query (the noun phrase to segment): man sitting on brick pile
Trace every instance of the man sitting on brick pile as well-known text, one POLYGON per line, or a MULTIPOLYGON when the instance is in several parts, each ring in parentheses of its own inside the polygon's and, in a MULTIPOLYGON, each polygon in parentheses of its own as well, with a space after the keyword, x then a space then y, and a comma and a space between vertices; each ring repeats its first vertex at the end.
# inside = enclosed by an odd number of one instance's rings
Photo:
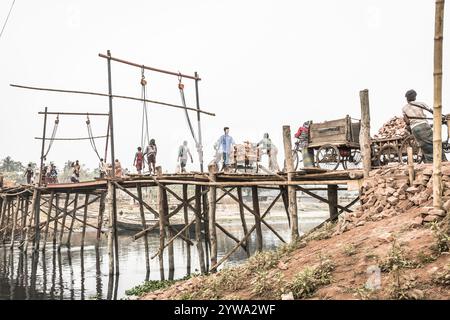
MULTIPOLYGON (((410 128, 413 135, 417 143, 421 147, 425 163, 433 163, 433 132, 431 127, 427 120, 423 110, 425 110, 433 114, 433 110, 424 103, 420 102, 416 102, 416 98, 417 94, 415 90, 410 90, 406 92, 405 96, 407 100, 407 104, 402 109, 405 122, 410 128)), ((444 152, 442 152, 442 159, 446 162, 446 158, 444 152)))

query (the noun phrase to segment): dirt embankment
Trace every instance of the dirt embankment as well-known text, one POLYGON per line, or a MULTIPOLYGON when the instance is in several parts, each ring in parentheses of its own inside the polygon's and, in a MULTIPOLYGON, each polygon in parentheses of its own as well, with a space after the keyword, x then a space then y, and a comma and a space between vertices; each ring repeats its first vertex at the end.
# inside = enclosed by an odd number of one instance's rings
MULTIPOLYGON (((372 172, 371 179, 365 182, 362 191, 362 205, 353 213, 342 215, 337 223, 329 224, 302 238, 297 242, 276 251, 265 252, 255 255, 242 265, 207 276, 198 276, 175 284, 169 288, 144 295, 141 299, 324 299, 450 299, 450 236, 449 215, 442 217, 442 212, 430 209, 431 200, 432 171, 428 165, 416 166, 416 180, 412 186, 408 185, 406 167, 394 167, 372 172)), ((450 210, 450 165, 443 168, 445 210, 450 210)))

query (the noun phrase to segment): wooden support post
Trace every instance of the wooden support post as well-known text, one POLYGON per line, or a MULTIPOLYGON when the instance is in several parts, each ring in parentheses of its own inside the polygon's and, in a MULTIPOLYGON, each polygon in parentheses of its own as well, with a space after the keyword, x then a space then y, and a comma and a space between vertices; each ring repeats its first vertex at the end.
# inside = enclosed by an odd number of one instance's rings
MULTIPOLYGON (((81 251, 85 250, 84 249, 85 239, 86 232, 87 216, 89 200, 89 194, 85 194, 85 201, 84 206, 85 204, 83 218, 82 232, 81 247, 81 251)), ((83 257, 83 254, 82 255, 83 257)))
POLYGON ((367 89, 360 91, 361 116, 361 127, 359 141, 360 139, 360 144, 363 166, 364 178, 369 178, 369 173, 371 169, 371 149, 370 126, 370 118, 369 97, 369 93, 367 89))
POLYGON ((105 201, 106 195, 103 191, 100 198, 99 208, 98 219, 97 227, 96 242, 97 246, 98 244, 99 243, 101 238, 101 234, 103 222, 103 218, 105 210, 105 201))
POLYGON ((413 159, 413 151, 412 147, 408 147, 407 149, 408 163, 409 185, 412 186, 413 186, 413 182, 415 178, 414 164, 413 159))
POLYGON ((36 190, 37 194, 36 202, 35 203, 35 226, 34 230, 35 234, 33 241, 33 248, 34 252, 39 250, 40 240, 40 216, 41 196, 41 192, 38 188, 38 190, 36 190))
MULTIPOLYGON (((244 207, 243 204, 242 187, 237 187, 237 194, 239 202, 239 207, 240 217, 242 225, 244 235, 246 235, 248 232, 247 223, 246 223, 244 207)), ((250 250, 248 241, 246 240, 243 244, 245 247, 245 251, 247 255, 247 257, 250 257, 250 250)), ((216 264, 211 264, 214 265, 216 264)))
MULTIPOLYGON (((216 207, 217 191, 217 187, 211 186, 209 190, 208 196, 209 204, 209 233, 211 248, 211 265, 215 265, 217 262, 217 258, 218 250, 217 246, 216 221, 216 207)), ((214 182, 216 181, 217 168, 216 164, 208 165, 209 176, 210 180, 214 182)))
MULTIPOLYGON (((45 227, 44 236, 44 241, 42 246, 42 250, 45 250, 48 237, 49 228, 51 216, 51 214, 53 206, 53 201, 55 193, 53 192, 51 192, 50 197, 48 204, 48 209, 45 227)), ((56 219, 56 216, 55 217, 56 219)))
POLYGON ((56 206, 55 210, 55 216, 53 229, 53 233, 52 242, 54 247, 56 246, 57 238, 58 220, 58 219, 60 212, 60 196, 61 195, 57 194, 55 196, 55 202, 56 206))
POLYGON ((29 196, 25 196, 27 197, 23 199, 23 208, 22 213, 21 230, 20 245, 18 246, 22 246, 24 243, 26 237, 26 233, 27 219, 29 207, 29 196))
POLYGON ((201 216, 202 212, 201 207, 201 186, 197 185, 195 187, 195 213, 196 221, 195 226, 196 244, 198 253, 200 268, 202 274, 206 273, 204 254, 201 238, 201 216))
POLYGON ((338 202, 338 186, 336 185, 328 185, 328 192, 327 190, 328 196, 330 219, 335 219, 338 215, 338 206, 337 208, 338 202))
POLYGON ((203 226, 204 233, 205 253, 205 262, 206 272, 210 271, 209 270, 210 262, 210 254, 209 250, 211 249, 210 241, 209 226, 209 202, 208 197, 209 187, 205 186, 201 186, 202 194, 202 217, 204 221, 203 226))
POLYGON ((433 123, 433 207, 436 209, 442 209, 443 204, 442 197, 443 188, 442 181, 442 87, 443 43, 444 8, 445 2, 444 0, 436 0, 435 5, 435 23, 434 46, 434 94, 433 123))
POLYGON ((37 199, 37 190, 35 189, 33 193, 32 200, 31 204, 30 217, 28 221, 28 225, 25 237, 24 248, 25 253, 28 249, 28 246, 29 240, 31 236, 31 230, 32 222, 34 218, 34 214, 36 206, 35 203, 37 199))
POLYGON ((67 215, 68 207, 69 203, 70 195, 69 193, 66 193, 64 207, 63 215, 62 219, 61 228, 59 236, 58 250, 60 250, 60 249, 62 245, 64 232, 66 219, 67 215))
MULTIPOLYGON (((297 195, 295 186, 289 185, 288 188, 289 212, 291 223, 291 240, 292 242, 296 241, 299 237, 298 223, 297 210, 297 195)), ((283 138, 285 155, 286 167, 287 172, 288 182, 292 182, 295 169, 293 161, 292 151, 291 134, 290 126, 283 126, 283 138)))
MULTIPOLYGON (((185 225, 189 225, 188 208, 187 204, 188 198, 188 187, 187 183, 182 185, 183 193, 183 199, 184 203, 183 208, 184 217, 185 225)), ((187 270, 187 275, 191 275, 191 250, 190 245, 186 244, 186 254, 187 266, 186 264, 187 270)), ((188 227, 185 232, 185 237, 189 239, 190 237, 190 232, 188 227)))
POLYGON ((3 237, 3 235, 6 230, 5 231, 1 231, 3 228, 3 226, 7 212, 8 204, 8 199, 6 196, 2 201, 2 207, 0 219, 0 237, 4 238, 3 237))
MULTIPOLYGON (((165 204, 164 189, 162 186, 158 186, 158 192, 157 196, 158 202, 159 226, 159 238, 160 242, 159 251, 159 256, 160 276, 161 280, 165 280, 164 267, 164 254, 163 250, 165 242, 165 225, 166 221, 165 216, 165 204)), ((157 166, 156 170, 157 176, 162 176, 162 168, 157 166)))
POLYGON ((73 233, 74 224, 76 216, 77 207, 79 194, 75 192, 75 196, 73 208, 71 216, 71 223, 69 228, 68 237, 66 243, 67 246, 70 247, 72 233, 73 233))
MULTIPOLYGON (((140 213, 142 227, 145 231, 147 228, 144 210, 143 201, 142 188, 140 184, 137 184, 137 190, 140 213)), ((150 271, 149 251, 148 238, 146 233, 144 236, 145 255, 146 263, 146 270, 148 274, 150 271)))
POLYGON ((259 202, 258 189, 259 188, 255 186, 251 188, 253 189, 252 190, 253 210, 255 215, 256 237, 256 250, 260 252, 262 251, 263 245, 263 241, 261 225, 261 218, 259 202))
MULTIPOLYGON (((15 240, 15 231, 16 231, 18 215, 20 207, 19 202, 20 204, 20 196, 18 195, 16 199, 16 208, 13 217, 11 234, 10 245, 10 249, 13 249, 15 240)), ((12 257, 11 259, 13 259, 12 257)))
MULTIPOLYGON (((169 210, 167 189, 164 189, 163 196, 164 194, 164 207, 165 229, 165 236, 173 237, 174 233, 172 227, 171 229, 170 221, 169 210)), ((174 259, 174 253, 173 242, 171 242, 168 246, 168 261, 169 267, 168 280, 173 280, 174 278, 174 272, 175 268, 174 259)), ((164 249, 163 247, 162 252, 164 249)))
POLYGON ((108 193, 107 197, 108 205, 108 214, 109 212, 108 221, 109 225, 108 226, 108 248, 109 270, 109 277, 112 278, 114 274, 114 240, 113 221, 114 217, 113 216, 113 200, 114 202, 113 195, 113 187, 112 183, 109 179, 108 182, 108 193))
POLYGON ((279 188, 280 190, 283 203, 287 217, 289 227, 290 225, 290 221, 289 208, 288 191, 286 187, 284 186, 280 186, 279 188))

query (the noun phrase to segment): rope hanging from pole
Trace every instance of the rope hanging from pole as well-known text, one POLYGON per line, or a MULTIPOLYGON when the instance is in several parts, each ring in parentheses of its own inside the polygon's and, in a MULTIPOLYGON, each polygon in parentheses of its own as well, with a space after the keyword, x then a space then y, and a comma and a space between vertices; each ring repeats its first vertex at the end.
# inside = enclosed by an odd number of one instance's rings
POLYGON ((50 151, 54 141, 57 131, 59 123, 59 115, 56 116, 58 117, 56 117, 52 133, 49 145, 48 146, 47 150, 44 155, 43 158, 46 158, 50 151))
POLYGON ((100 155, 99 154, 96 146, 94 137, 92 132, 91 123, 89 117, 89 115, 87 115, 87 119, 86 122, 89 139, 91 145, 99 160, 101 159, 100 155))
MULTIPOLYGON (((197 149, 199 148, 199 143, 197 138, 188 113, 187 109, 184 109, 186 117, 187 122, 192 136, 196 145, 197 149)), ((186 103, 184 91, 184 85, 182 82, 182 77, 180 73, 179 74, 178 79, 179 81, 178 86, 180 93, 182 104, 185 108, 186 104, 186 103)))
POLYGON ((144 69, 145 68, 142 68, 141 73, 141 79, 140 83, 142 88, 141 93, 141 97, 143 101, 142 119, 141 132, 141 147, 144 148, 144 146, 149 145, 150 139, 149 131, 148 116, 148 111, 146 99, 146 88, 147 82, 145 78, 144 69))

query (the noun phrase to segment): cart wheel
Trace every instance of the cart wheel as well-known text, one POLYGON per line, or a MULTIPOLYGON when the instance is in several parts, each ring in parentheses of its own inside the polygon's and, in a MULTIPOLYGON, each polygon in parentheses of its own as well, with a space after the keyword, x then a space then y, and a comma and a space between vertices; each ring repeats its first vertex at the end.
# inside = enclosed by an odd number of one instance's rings
POLYGON ((394 145, 387 144, 380 149, 378 159, 378 166, 382 166, 386 165, 390 163, 399 162, 399 152, 398 148, 393 146, 394 145))
POLYGON ((348 157, 344 163, 345 163, 345 169, 352 169, 361 168, 362 164, 362 157, 361 153, 359 149, 352 149, 351 152, 350 156, 348 157))
POLYGON ((297 171, 299 167, 300 161, 301 163, 303 159, 302 158, 301 152, 295 149, 293 150, 292 151, 292 155, 294 167, 294 170, 297 171))
POLYGON ((321 147, 320 147, 317 153, 316 158, 316 162, 318 167, 323 169, 336 170, 338 167, 341 161, 341 159, 338 148, 332 145, 325 145, 321 147))
POLYGON ((420 147, 417 143, 413 135, 411 134, 405 138, 401 145, 400 150, 399 157, 400 155, 400 161, 403 163, 407 163, 408 160, 407 155, 407 149, 408 147, 412 147, 413 153, 413 162, 416 163, 421 163, 423 159, 423 155, 422 151, 420 147))

